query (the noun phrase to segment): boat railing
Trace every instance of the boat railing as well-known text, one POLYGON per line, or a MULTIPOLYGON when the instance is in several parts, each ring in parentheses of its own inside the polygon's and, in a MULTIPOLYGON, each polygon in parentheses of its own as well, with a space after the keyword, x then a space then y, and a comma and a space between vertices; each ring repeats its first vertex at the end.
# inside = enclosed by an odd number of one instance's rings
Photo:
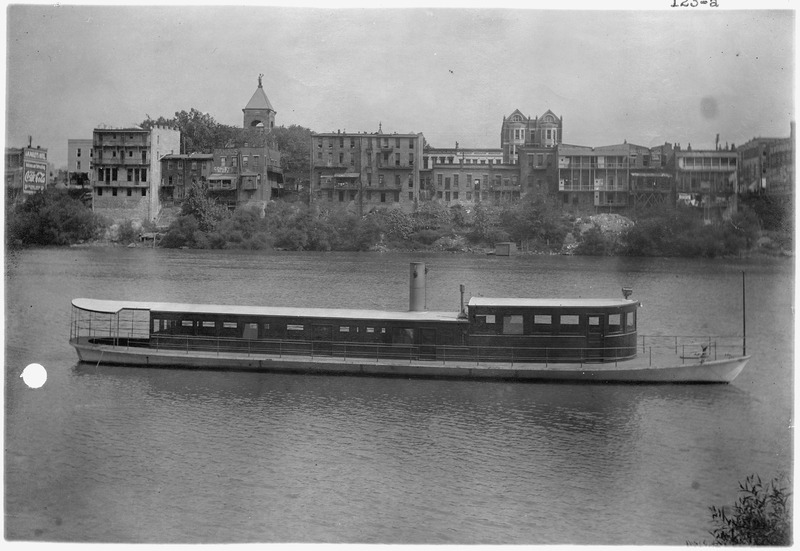
POLYGON ((146 338, 129 336, 132 331, 122 335, 100 331, 94 331, 88 335, 90 343, 128 348, 144 348, 174 352, 212 354, 235 353, 250 356, 264 355, 281 357, 288 356, 333 357, 345 360, 380 360, 442 362, 452 361, 473 363, 555 363, 615 363, 639 356, 647 358, 652 366, 653 358, 667 354, 679 357, 682 363, 716 359, 724 355, 734 355, 737 346, 721 343, 719 337, 644 336, 636 346, 614 347, 572 347, 480 346, 395 344, 289 339, 245 339, 241 338, 166 334, 153 334, 146 338))

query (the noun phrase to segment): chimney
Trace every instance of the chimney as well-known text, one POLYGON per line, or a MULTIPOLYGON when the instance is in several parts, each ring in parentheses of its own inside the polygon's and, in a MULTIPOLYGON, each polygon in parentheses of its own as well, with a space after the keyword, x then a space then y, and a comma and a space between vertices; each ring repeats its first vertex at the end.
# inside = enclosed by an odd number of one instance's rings
POLYGON ((415 312, 418 311, 424 311, 427 309, 426 300, 426 276, 427 268, 423 262, 412 262, 410 265, 410 280, 409 303, 409 311, 415 312))

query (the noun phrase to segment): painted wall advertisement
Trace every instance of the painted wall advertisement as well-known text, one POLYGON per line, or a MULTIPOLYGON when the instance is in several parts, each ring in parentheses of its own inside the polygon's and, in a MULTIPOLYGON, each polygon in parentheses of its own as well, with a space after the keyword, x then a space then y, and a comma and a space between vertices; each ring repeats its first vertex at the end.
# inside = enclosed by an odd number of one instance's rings
POLYGON ((45 190, 47 182, 47 170, 46 153, 42 151, 32 150, 26 149, 24 153, 23 180, 23 193, 34 193, 45 190))

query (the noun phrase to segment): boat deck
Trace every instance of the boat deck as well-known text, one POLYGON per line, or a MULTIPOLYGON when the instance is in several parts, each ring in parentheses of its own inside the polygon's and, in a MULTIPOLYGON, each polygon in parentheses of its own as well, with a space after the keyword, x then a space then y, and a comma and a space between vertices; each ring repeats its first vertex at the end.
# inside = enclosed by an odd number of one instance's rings
POLYGON ((82 339, 74 344, 82 361, 103 364, 119 364, 144 367, 177 367, 195 369, 223 369, 247 371, 275 371, 326 374, 376 375, 391 376, 451 378, 536 379, 620 381, 639 382, 643 381, 682 382, 727 382, 732 362, 739 361, 746 362, 748 357, 723 357, 705 360, 683 359, 671 350, 654 350, 630 359, 610 362, 538 363, 434 360, 371 358, 349 358, 320 355, 292 355, 262 354, 228 351, 206 351, 156 350, 145 348, 91 344, 82 339))

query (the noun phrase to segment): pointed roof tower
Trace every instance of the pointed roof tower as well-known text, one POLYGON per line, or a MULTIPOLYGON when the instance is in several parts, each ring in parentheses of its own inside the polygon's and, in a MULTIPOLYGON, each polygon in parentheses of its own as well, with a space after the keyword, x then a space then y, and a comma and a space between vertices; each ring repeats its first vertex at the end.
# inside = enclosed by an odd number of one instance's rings
POLYGON ((262 81, 263 73, 258 76, 258 86, 252 97, 243 110, 243 125, 245 128, 252 127, 259 127, 269 131, 274 127, 276 111, 273 108, 262 86, 262 81))

